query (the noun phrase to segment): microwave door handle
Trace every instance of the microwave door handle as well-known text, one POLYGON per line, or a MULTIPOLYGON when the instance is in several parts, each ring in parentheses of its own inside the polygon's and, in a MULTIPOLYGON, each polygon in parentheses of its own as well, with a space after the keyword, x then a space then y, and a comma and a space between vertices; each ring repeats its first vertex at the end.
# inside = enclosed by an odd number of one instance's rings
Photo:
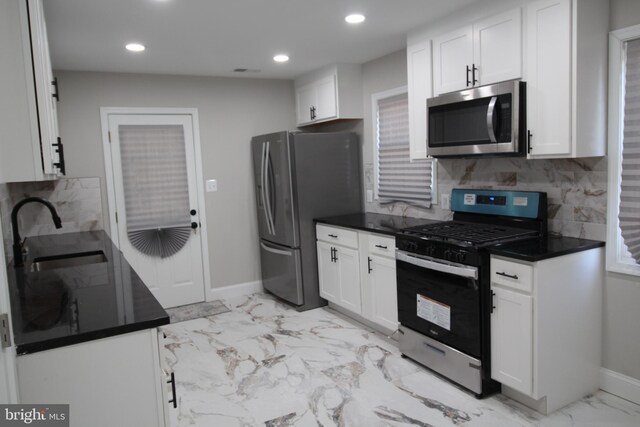
POLYGON ((496 104, 499 99, 495 96, 491 98, 488 106, 486 119, 487 127, 488 132, 491 143, 497 143, 497 139, 495 134, 494 123, 496 104))

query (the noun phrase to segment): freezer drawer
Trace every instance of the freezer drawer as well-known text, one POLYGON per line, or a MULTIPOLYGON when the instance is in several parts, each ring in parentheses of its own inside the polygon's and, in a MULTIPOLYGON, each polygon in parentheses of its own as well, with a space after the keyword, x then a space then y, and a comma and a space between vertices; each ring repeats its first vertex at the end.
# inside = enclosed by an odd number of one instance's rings
POLYGON ((300 249, 295 249, 275 244, 261 239, 260 246, 263 287, 268 291, 285 300, 296 305, 301 305, 304 303, 302 283, 302 273, 300 249))

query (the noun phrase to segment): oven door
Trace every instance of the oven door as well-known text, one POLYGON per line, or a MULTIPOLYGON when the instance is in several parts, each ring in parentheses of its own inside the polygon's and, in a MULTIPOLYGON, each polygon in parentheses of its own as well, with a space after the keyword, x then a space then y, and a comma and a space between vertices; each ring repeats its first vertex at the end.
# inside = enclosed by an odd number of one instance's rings
POLYGON ((479 274, 478 268, 422 256, 402 251, 396 251, 398 310, 398 319, 401 324, 471 356, 481 358, 481 328, 479 274))

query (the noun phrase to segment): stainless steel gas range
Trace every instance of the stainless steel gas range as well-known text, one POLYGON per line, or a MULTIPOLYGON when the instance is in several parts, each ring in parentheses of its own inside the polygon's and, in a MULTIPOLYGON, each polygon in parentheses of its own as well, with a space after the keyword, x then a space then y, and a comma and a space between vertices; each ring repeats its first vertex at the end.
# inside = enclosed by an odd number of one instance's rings
POLYGON ((396 237, 396 253, 399 332, 399 347, 402 354, 409 357, 475 393, 478 398, 499 390, 500 385, 490 378, 490 316, 492 305, 489 277, 489 255, 485 249, 509 242, 536 239, 547 234, 547 206, 546 193, 485 190, 453 189, 451 197, 451 207, 454 212, 453 220, 403 230, 396 237))

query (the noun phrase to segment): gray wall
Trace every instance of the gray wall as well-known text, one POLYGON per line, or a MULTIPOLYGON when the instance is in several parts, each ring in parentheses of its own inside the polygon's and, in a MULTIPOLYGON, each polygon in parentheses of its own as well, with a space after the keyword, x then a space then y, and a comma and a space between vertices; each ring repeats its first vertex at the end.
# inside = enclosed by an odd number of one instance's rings
MULTIPOLYGON (((438 182, 441 191, 450 191, 451 187, 461 186, 466 187, 523 188, 547 191, 550 196, 551 229, 563 234, 605 240, 607 159, 603 158, 568 160, 485 159, 477 160, 440 160, 438 182)), ((608 272, 604 286, 603 329, 603 367, 640 380, 640 278, 608 272)), ((373 161, 373 143, 371 109, 371 95, 376 92, 392 89, 406 84, 406 58, 404 50, 367 63, 363 65, 365 117, 363 125, 363 159, 365 166, 373 161)), ((611 28, 616 29, 640 23, 640 0, 611 0, 611 28)), ((381 206, 375 203, 366 203, 366 211, 388 213, 438 219, 447 218, 448 212, 434 206, 430 209, 418 209, 399 204, 392 206, 381 206)), ((372 188, 372 183, 368 182, 365 175, 365 188, 372 188)), ((429 29, 425 28, 423 32, 428 33, 429 29)))
MULTIPOLYGON (((101 134, 100 107, 169 107, 198 108, 202 154, 204 179, 218 179, 218 192, 205 193, 212 288, 216 288, 260 280, 260 264, 257 240, 257 225, 251 161, 250 140, 253 135, 294 128, 295 116, 293 82, 284 80, 243 79, 57 71, 61 94, 59 109, 60 133, 65 143, 68 177, 100 177, 103 197, 103 206, 107 207, 103 145, 101 134)), ((108 214, 105 210, 104 227, 109 228, 108 214)))

